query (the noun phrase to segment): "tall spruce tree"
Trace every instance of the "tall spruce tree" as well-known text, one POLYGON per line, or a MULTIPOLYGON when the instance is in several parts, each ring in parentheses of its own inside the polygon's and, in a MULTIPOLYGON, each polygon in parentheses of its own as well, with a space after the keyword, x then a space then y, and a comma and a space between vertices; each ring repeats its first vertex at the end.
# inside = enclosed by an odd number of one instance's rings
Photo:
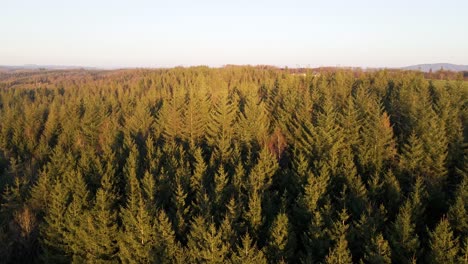
POLYGON ((459 243, 458 239, 454 237, 451 229, 448 220, 444 217, 437 226, 434 231, 430 232, 430 262, 440 264, 445 263, 450 264, 454 263, 458 263, 457 259, 459 250, 459 243))
POLYGON ((333 227, 330 233, 331 238, 334 243, 334 247, 330 248, 329 253, 326 258, 326 263, 347 264, 352 263, 352 258, 351 253, 348 247, 348 242, 346 237, 349 226, 346 222, 350 218, 345 209, 339 214, 339 219, 335 222, 333 227))

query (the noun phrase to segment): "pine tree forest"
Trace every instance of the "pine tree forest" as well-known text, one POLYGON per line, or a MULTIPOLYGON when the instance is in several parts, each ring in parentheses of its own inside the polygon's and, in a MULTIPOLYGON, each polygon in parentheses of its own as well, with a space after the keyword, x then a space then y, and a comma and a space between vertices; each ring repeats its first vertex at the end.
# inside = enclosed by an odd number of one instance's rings
POLYGON ((468 84, 462 80, 433 80, 419 72, 379 70, 369 71, 346 70, 297 72, 271 67, 232 66, 214 68, 200 67, 191 68, 115 70, 49 70, 0 73, 0 263, 337 263, 468 263, 468 84))

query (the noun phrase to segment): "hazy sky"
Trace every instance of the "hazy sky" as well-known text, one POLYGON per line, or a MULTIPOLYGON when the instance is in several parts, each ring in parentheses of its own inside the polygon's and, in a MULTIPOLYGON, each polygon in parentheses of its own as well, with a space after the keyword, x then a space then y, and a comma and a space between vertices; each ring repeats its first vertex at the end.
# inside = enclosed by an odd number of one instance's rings
POLYGON ((194 0, 189 1, 97 0, 0 0, 0 65, 42 64, 111 67, 163 67, 183 65, 266 64, 281 66, 361 66, 365 67, 382 66, 392 67, 423 63, 444 62, 468 65, 468 0, 358 0, 260 1, 250 0, 216 1, 194 0))

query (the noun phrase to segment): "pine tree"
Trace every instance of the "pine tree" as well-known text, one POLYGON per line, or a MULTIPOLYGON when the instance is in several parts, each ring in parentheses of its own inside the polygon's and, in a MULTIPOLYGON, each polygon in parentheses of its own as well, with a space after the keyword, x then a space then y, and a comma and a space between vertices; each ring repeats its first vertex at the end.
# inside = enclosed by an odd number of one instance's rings
POLYGON ((396 153, 395 144, 393 137, 393 131, 389 117, 374 95, 363 89, 359 89, 356 93, 357 106, 359 110, 359 119, 362 126, 360 132, 360 143, 357 147, 356 155, 362 172, 368 174, 380 173, 385 164, 392 160, 396 153))
POLYGON ((203 157, 201 148, 196 148, 193 155, 195 162, 194 168, 192 174, 190 178, 190 188, 192 192, 192 207, 194 210, 194 214, 199 213, 203 213, 203 205, 200 203, 203 201, 203 197, 206 192, 205 186, 207 169, 208 169, 203 157))
POLYGON ((181 255, 183 256, 182 248, 175 238, 175 233, 169 219, 164 211, 161 209, 157 215, 157 220, 155 224, 156 231, 155 236, 155 241, 156 241, 154 262, 157 263, 163 263, 161 264, 179 262, 181 255))
POLYGON ((348 247, 348 242, 346 238, 347 232, 349 225, 345 222, 350 218, 345 209, 340 214, 340 220, 336 221, 331 232, 331 237, 335 244, 333 248, 330 248, 328 256, 326 258, 326 263, 343 264, 348 264, 352 263, 352 258, 351 253, 348 247))
POLYGON ((420 176, 424 174, 424 168, 425 156, 422 142, 417 135, 413 133, 410 136, 407 143, 403 147, 401 153, 400 162, 400 166, 401 170, 405 172, 404 179, 403 177, 402 182, 409 185, 413 181, 415 176, 420 176))
POLYGON ((463 263, 464 264, 468 263, 468 239, 465 239, 465 240, 462 246, 461 247, 461 253, 458 259, 459 261, 459 263, 463 263))
POLYGON ((118 250, 117 239, 118 233, 116 204, 117 198, 113 177, 115 177, 114 170, 111 163, 108 163, 102 176, 101 181, 101 185, 96 194, 94 207, 90 211, 86 219, 83 224, 83 230, 79 231, 80 239, 84 244, 86 248, 86 257, 87 261, 99 263, 116 263, 118 250))
POLYGON ((148 205, 143 196, 139 181, 137 177, 136 167, 137 161, 136 146, 134 146, 128 159, 125 169, 127 180, 127 197, 125 206, 121 208, 120 212, 122 224, 122 228, 118 238, 119 253, 118 254, 121 262, 126 263, 149 263, 153 262, 155 238, 153 223, 153 216, 148 209, 148 205))
POLYGON ((392 170, 390 170, 384 175, 384 179, 383 187, 384 191, 383 196, 384 197, 382 202, 385 206, 391 215, 395 215, 397 212, 400 205, 400 202, 402 197, 402 193, 400 185, 400 183, 397 179, 392 170))
POLYGON ((188 240, 188 247, 191 258, 190 260, 196 263, 225 263, 228 257, 228 249, 225 243, 221 238, 222 234, 218 231, 213 223, 206 223, 202 217, 197 217, 193 220, 188 240))
POLYGON ((65 180, 69 182, 71 198, 71 202, 68 206, 64 216, 64 223, 67 231, 64 235, 64 242, 68 244, 70 252, 73 256, 73 261, 81 262, 86 256, 86 241, 82 241, 82 237, 81 233, 84 227, 83 225, 85 222, 88 214, 89 200, 89 193, 83 177, 80 172, 72 172, 66 175, 65 180))
POLYGON ((262 146, 266 141, 269 131, 270 121, 268 117, 268 112, 265 105, 262 101, 257 102, 256 98, 252 97, 247 97, 246 100, 243 113, 241 113, 239 120, 239 130, 241 133, 241 139, 245 142, 249 143, 254 142, 260 146, 262 146))
POLYGON ((263 148, 260 153, 258 158, 257 163, 251 171, 248 179, 249 183, 250 191, 260 191, 262 192, 269 188, 272 182, 272 178, 274 174, 279 167, 279 165, 277 161, 267 148, 263 148))
POLYGON ((167 142, 174 142, 176 138, 180 138, 183 126, 182 113, 182 103, 180 98, 174 94, 173 98, 167 98, 163 102, 161 108, 158 113, 158 117, 156 121, 157 127, 162 132, 160 132, 166 141, 167 142))
POLYGON ((268 257, 271 263, 277 263, 286 261, 290 260, 293 256, 294 248, 294 236, 287 214, 281 211, 276 217, 270 229, 270 235, 268 245, 268 257))
POLYGON ((244 217, 250 228, 254 233, 256 235, 260 228, 263 222, 262 211, 262 201, 260 196, 257 191, 254 191, 249 193, 247 208, 247 210, 245 214, 244 213, 244 217))
POLYGON ((447 177, 447 170, 446 166, 448 146, 447 137, 445 129, 445 124, 441 118, 437 116, 432 108, 432 106, 424 105, 424 108, 419 111, 421 116, 418 120, 419 122, 417 127, 424 150, 425 156, 424 179, 428 186, 428 190, 432 192, 433 199, 431 199, 434 205, 435 209, 441 210, 444 205, 439 201, 444 199, 442 191, 443 185, 447 177))
POLYGON ((225 202, 226 192, 226 187, 228 184, 229 179, 227 174, 225 171, 223 166, 221 165, 218 170, 216 174, 215 172, 214 179, 214 200, 215 208, 214 212, 218 211, 222 213, 226 200, 225 202))
POLYGON ((329 215, 330 207, 328 204, 322 210, 314 212, 308 225, 307 229, 303 235, 302 239, 305 249, 305 254, 302 258, 302 261, 306 263, 312 263, 323 260, 329 251, 330 244, 329 233, 330 231, 326 221, 329 215))
POLYGON ((320 208, 318 203, 321 198, 322 200, 325 193, 326 193, 330 178, 328 167, 326 164, 321 169, 318 177, 308 172, 307 183, 304 188, 304 193, 302 197, 302 202, 303 206, 307 209, 308 213, 313 214, 320 208))
POLYGON ((340 124, 343 128, 344 140, 352 149, 352 150, 356 150, 359 146, 361 142, 360 134, 360 130, 363 125, 359 121, 358 112, 356 108, 356 104, 353 97, 349 97, 346 104, 343 108, 343 112, 340 117, 340 124))
POLYGON ((222 233, 222 238, 227 244, 230 248, 233 247, 237 238, 237 234, 239 229, 239 222, 240 214, 238 206, 236 200, 232 197, 226 205, 226 212, 222 221, 219 228, 222 233))
POLYGON ((225 160, 229 157, 232 149, 232 141, 235 136, 233 126, 236 118, 237 102, 233 100, 224 92, 218 99, 213 108, 210 121, 207 125, 207 139, 208 143, 216 149, 220 159, 225 160))
POLYGON ((84 113, 80 121, 81 122, 80 129, 80 134, 82 134, 85 140, 85 145, 94 147, 97 145, 98 141, 99 128, 104 120, 107 116, 105 109, 101 109, 102 105, 98 104, 98 102, 90 102, 88 101, 83 108, 85 108, 84 113))
POLYGON ((209 98, 205 91, 203 90, 195 92, 191 86, 187 92, 185 106, 186 107, 183 112, 183 125, 184 123, 183 133, 184 137, 188 139, 188 141, 192 147, 199 143, 203 137, 206 130, 206 125, 208 121, 209 113, 209 102, 210 104, 209 98))
POLYGON ((258 249, 256 245, 253 241, 248 233, 242 237, 241 245, 237 245, 237 250, 232 254, 231 260, 233 264, 266 264, 267 260, 264 255, 262 251, 258 249))
POLYGON ((389 244, 384 238, 381 233, 372 238, 370 245, 366 247, 366 252, 364 257, 365 263, 378 264, 390 264, 391 262, 391 250, 389 244))
POLYGON ((134 140, 127 138, 129 142, 128 144, 129 152, 125 165, 123 169, 124 177, 126 185, 125 193, 128 197, 132 197, 136 191, 135 189, 138 184, 138 188, 140 187, 138 182, 140 177, 140 157, 139 153, 138 148, 134 140))
POLYGON ((320 107, 320 111, 317 113, 316 120, 316 128, 314 153, 319 161, 327 162, 330 168, 332 175, 335 174, 338 167, 340 150, 343 146, 343 129, 336 121, 338 118, 338 113, 330 95, 324 94, 323 103, 320 107))
POLYGON ((417 177, 413 187, 412 193, 409 195, 411 206, 411 211, 413 222, 417 223, 422 222, 424 222, 423 216, 426 209, 426 201, 427 193, 421 177, 417 177))
MULTIPOLYGON (((175 186, 173 187, 172 203, 173 208, 171 213, 174 220, 175 230, 179 238, 183 238, 187 228, 187 221, 188 215, 191 209, 189 204, 187 204, 187 197, 188 195, 181 181, 180 177, 176 177, 175 182, 175 186)), ((206 212, 203 212, 208 215, 211 215, 212 212, 209 207, 208 207, 206 212)))
POLYGON ((431 263, 444 264, 458 263, 457 257, 459 250, 459 245, 458 239, 453 237, 453 233, 450 226, 448 220, 444 217, 437 226, 434 231, 430 232, 430 250, 431 248, 430 259, 431 263))
POLYGON ((65 189, 62 183, 56 181, 50 194, 50 199, 41 229, 41 234, 42 238, 41 241, 43 252, 42 258, 45 263, 69 263, 70 261, 69 249, 64 237, 66 234, 65 218, 64 216, 67 210, 68 202, 70 196, 68 190, 65 189))
POLYGON ((448 211, 448 220, 451 226, 455 233, 463 236, 467 238, 468 230, 468 178, 465 173, 462 180, 458 186, 458 188, 455 194, 455 200, 450 207, 448 211))
POLYGON ((153 222, 153 218, 147 210, 147 206, 141 196, 141 192, 136 192, 134 197, 129 197, 126 207, 121 209, 122 229, 118 239, 119 251, 118 255, 122 263, 150 263, 154 262, 154 249, 157 243, 155 239, 155 231, 153 222), (135 204, 132 204, 131 200, 136 200, 135 204))
POLYGON ((148 171, 147 170, 144 174, 143 178, 141 179, 141 183, 143 194, 144 199, 146 200, 149 206, 153 206, 154 209, 156 202, 156 196, 155 198, 156 192, 156 183, 154 178, 152 174, 148 171))
POLYGON ((352 155, 349 150, 345 150, 342 156, 343 164, 341 167, 342 172, 341 172, 344 176, 346 190, 349 190, 349 193, 347 193, 346 206, 350 208, 352 214, 359 217, 365 208, 368 203, 368 199, 367 190, 361 178, 357 173, 357 168, 356 170, 355 164, 352 158, 352 155))
POLYGON ((419 252, 419 247, 420 245, 418 236, 415 231, 415 226, 414 221, 412 218, 412 213, 411 202, 407 201, 402 207, 399 212, 394 223, 390 236, 390 240, 392 247, 392 261, 400 263, 411 263, 413 259, 417 257, 419 252))

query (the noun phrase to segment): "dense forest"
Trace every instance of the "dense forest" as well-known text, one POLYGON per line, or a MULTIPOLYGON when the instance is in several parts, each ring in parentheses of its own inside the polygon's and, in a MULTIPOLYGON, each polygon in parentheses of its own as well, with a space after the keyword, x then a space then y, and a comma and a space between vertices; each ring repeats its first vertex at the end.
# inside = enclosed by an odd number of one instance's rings
POLYGON ((461 76, 459 80, 432 81, 421 73, 406 71, 357 71, 349 70, 296 72, 270 67, 231 67, 220 68, 197 67, 150 70, 141 69, 106 71, 81 70, 12 72, 0 74, 0 263, 327 263, 468 263, 468 86, 461 76))

